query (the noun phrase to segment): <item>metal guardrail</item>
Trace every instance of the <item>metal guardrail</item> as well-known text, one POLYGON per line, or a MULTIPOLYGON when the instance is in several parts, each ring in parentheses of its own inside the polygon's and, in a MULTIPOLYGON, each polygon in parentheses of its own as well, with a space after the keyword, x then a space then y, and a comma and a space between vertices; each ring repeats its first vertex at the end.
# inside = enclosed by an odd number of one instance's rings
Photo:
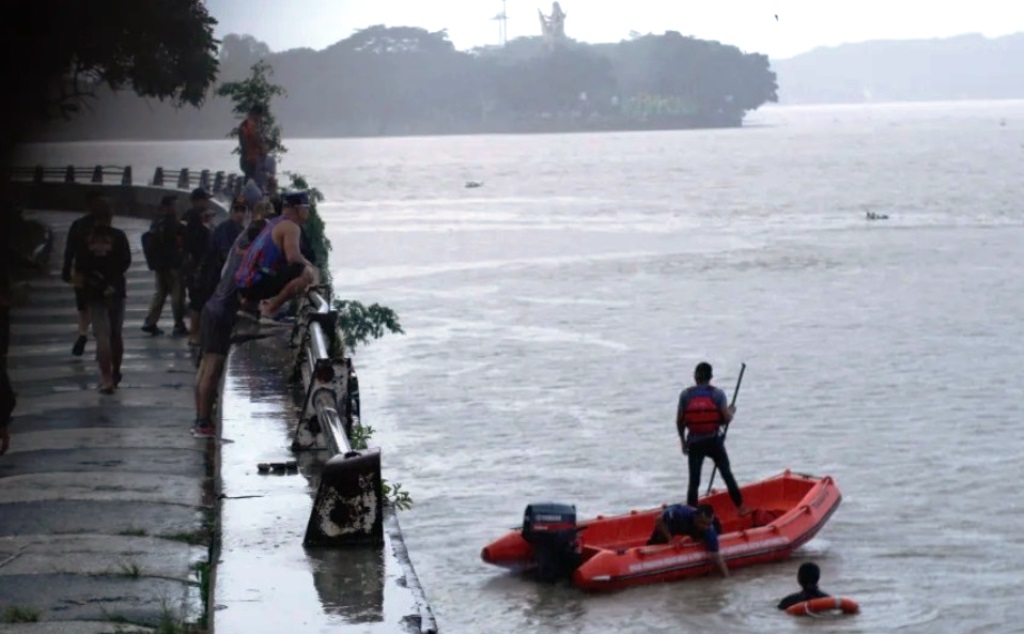
POLYGON ((30 180, 37 183, 46 181, 50 182, 59 181, 66 183, 88 183, 97 184, 107 182, 104 177, 113 177, 119 180, 121 185, 132 185, 132 167, 109 166, 97 165, 93 167, 83 167, 71 165, 59 167, 37 165, 32 167, 18 166, 8 169, 8 178, 12 180, 30 180))
POLYGON ((301 301, 291 343, 299 348, 294 373, 305 384, 305 395, 292 446, 295 451, 313 449, 330 451, 331 457, 323 466, 304 540, 305 546, 336 546, 358 544, 384 544, 384 504, 380 448, 353 448, 353 434, 360 425, 359 412, 358 381, 350 360, 341 355, 332 356, 332 339, 337 327, 337 312, 330 307, 330 287, 317 287, 301 301))
MULTIPOLYGON (((18 166, 7 169, 7 176, 10 180, 31 181, 35 183, 53 182, 93 184, 115 183, 124 186, 134 185, 132 166, 107 166, 99 165, 88 167, 69 165, 61 167, 36 165, 36 166, 18 166)), ((201 186, 215 194, 233 197, 239 194, 245 183, 242 175, 222 171, 179 169, 168 169, 157 167, 149 184, 158 187, 173 187, 187 191, 201 186)))

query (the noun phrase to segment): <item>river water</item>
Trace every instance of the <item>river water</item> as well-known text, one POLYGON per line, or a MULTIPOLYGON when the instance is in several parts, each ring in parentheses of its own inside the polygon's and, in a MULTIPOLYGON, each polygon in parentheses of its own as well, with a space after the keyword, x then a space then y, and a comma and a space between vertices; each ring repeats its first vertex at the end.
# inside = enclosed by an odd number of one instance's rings
MULTIPOLYGON (((400 516, 412 559, 443 632, 800 632, 809 624, 774 610, 778 598, 796 589, 795 568, 810 559, 822 566, 822 589, 858 600, 862 614, 815 624, 817 632, 1024 632, 1024 509, 1019 491, 1024 435, 1020 433, 1024 327, 1024 101, 978 103, 770 108, 751 116, 744 130, 290 141, 281 167, 302 173, 328 197, 321 207, 333 243, 332 268, 338 295, 396 309, 407 332, 356 350, 365 419, 384 455, 386 477, 408 489, 416 504, 400 516), (568 587, 539 586, 481 563, 479 548, 517 523, 527 502, 552 500, 574 503, 583 517, 683 499, 687 479, 673 424, 676 397, 701 359, 714 364, 717 383, 731 392, 741 361, 748 364, 727 446, 741 483, 789 469, 835 477, 845 499, 824 530, 789 562, 737 570, 729 580, 713 577, 590 597, 568 587), (867 221, 866 211, 889 215, 887 220, 867 221)), ((158 165, 232 168, 229 141, 35 145, 26 161, 132 164, 140 175, 158 165)))

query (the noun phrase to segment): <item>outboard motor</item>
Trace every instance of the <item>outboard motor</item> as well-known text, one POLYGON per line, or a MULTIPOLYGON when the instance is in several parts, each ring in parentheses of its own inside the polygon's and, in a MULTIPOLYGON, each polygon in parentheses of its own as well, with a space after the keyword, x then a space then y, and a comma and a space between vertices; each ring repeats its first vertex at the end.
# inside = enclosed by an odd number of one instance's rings
POLYGON ((532 547, 537 566, 537 575, 541 580, 551 582, 570 577, 580 563, 580 553, 577 540, 576 510, 574 505, 555 503, 536 503, 526 506, 521 535, 532 547))

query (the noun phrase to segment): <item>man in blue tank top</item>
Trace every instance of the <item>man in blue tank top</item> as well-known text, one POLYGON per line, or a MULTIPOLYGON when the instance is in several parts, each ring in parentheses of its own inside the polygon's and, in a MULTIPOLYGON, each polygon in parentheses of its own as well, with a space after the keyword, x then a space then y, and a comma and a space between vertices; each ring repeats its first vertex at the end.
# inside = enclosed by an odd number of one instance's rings
POLYGON ((310 205, 308 191, 294 191, 281 194, 283 207, 281 215, 270 220, 246 253, 236 275, 236 283, 240 294, 249 302, 258 302, 260 314, 265 317, 273 317, 285 302, 298 296, 310 286, 318 283, 319 276, 315 266, 303 255, 301 247, 302 228, 309 219, 310 205))
POLYGON ((750 512, 743 504, 742 495, 733 475, 721 432, 723 427, 732 420, 736 407, 728 405, 727 398, 722 390, 709 384, 713 374, 711 364, 700 362, 694 370, 695 385, 685 389, 680 393, 676 423, 684 455, 688 456, 688 479, 687 504, 693 506, 697 505, 702 466, 705 457, 711 458, 720 472, 729 492, 730 497, 742 516, 750 512))

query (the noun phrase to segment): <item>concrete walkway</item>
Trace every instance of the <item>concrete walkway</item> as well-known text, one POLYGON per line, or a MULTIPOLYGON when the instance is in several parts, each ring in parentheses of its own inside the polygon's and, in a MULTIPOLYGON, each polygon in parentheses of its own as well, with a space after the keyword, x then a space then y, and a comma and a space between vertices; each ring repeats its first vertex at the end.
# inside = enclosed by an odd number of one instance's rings
POLYGON ((115 395, 100 395, 94 343, 91 337, 82 358, 70 355, 76 334, 73 292, 59 277, 64 237, 75 214, 32 212, 25 215, 51 224, 56 237, 49 275, 31 281, 28 304, 12 310, 12 333, 8 367, 19 400, 11 430, 11 451, 0 459, 0 632, 95 634, 101 632, 181 631, 181 625, 202 622, 205 595, 210 584, 211 544, 217 543, 217 442, 192 438, 189 429, 194 416, 193 397, 194 358, 185 338, 170 337, 172 321, 168 302, 159 324, 169 334, 155 338, 139 331, 154 287, 142 256, 140 237, 149 222, 116 216, 113 224, 127 233, 134 253, 128 281, 123 380, 115 395))

